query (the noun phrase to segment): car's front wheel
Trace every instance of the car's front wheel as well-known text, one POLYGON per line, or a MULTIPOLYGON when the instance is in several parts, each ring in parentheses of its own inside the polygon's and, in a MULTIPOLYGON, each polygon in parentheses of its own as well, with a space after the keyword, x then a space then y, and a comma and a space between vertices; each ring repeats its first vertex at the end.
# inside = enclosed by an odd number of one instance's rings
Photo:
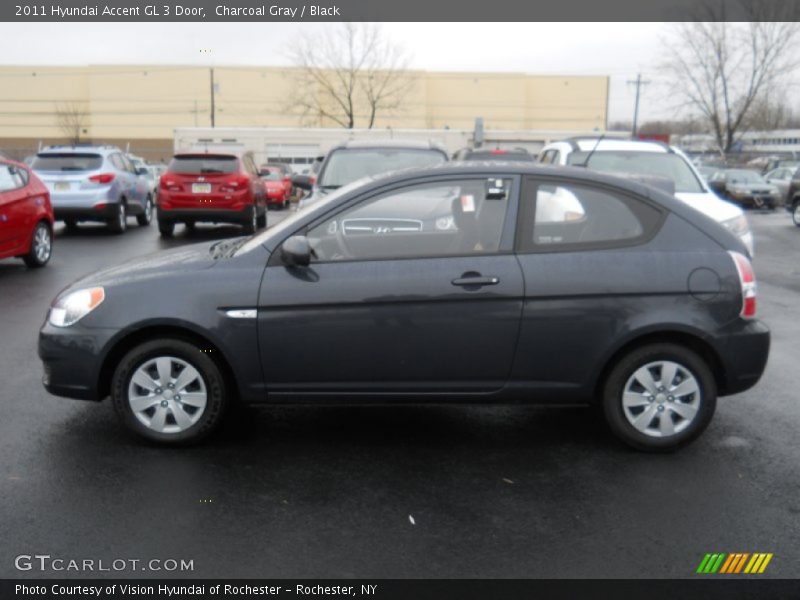
POLYGON ((173 339, 157 339, 139 345, 126 354, 115 370, 112 381, 111 396, 116 411, 123 423, 135 433, 150 440, 175 445, 196 442, 210 434, 221 422, 229 402, 224 379, 218 366, 202 348, 185 341, 173 339))
POLYGON ((689 348, 671 343, 658 343, 641 347, 622 357, 613 368, 606 380, 603 392, 603 406, 606 420, 614 434, 630 446, 647 451, 670 451, 688 443, 703 432, 712 418, 716 404, 716 386, 714 378, 705 360, 689 348))
POLYGON ((792 216, 794 224, 798 227, 800 227, 800 200, 795 200, 792 209, 792 216))

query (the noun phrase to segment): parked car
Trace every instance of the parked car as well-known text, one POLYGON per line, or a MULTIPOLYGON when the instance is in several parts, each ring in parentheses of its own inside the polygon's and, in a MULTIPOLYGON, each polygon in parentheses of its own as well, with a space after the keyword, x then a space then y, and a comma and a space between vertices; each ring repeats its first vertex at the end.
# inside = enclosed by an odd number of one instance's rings
POLYGON ((779 202, 785 205, 790 205, 789 189, 795 175, 800 169, 799 167, 779 167, 765 174, 764 178, 767 183, 777 187, 779 194, 779 202))
POLYGON ((293 190, 292 177, 293 173, 291 168, 287 165, 275 163, 269 163, 260 167, 259 173, 264 185, 268 206, 275 205, 284 209, 290 206, 293 190))
POLYGON ((745 207, 774 209, 780 199, 780 192, 777 186, 769 183, 757 172, 745 169, 724 169, 716 172, 709 180, 709 186, 719 195, 745 207))
POLYGON ((182 153, 174 156, 165 173, 161 176, 158 197, 158 225, 161 236, 172 236, 176 223, 183 223, 191 229, 198 222, 241 224, 246 233, 253 233, 259 228, 266 226, 266 198, 252 155, 247 153, 240 156, 224 153, 182 153))
POLYGON ((310 192, 298 202, 301 208, 316 202, 330 192, 359 179, 406 168, 430 166, 446 162, 448 157, 444 149, 430 142, 418 142, 402 140, 375 140, 373 141, 348 141, 331 149, 321 161, 315 161, 319 166, 314 171, 317 176, 296 175, 291 179, 294 185, 310 192))
POLYGON ((142 175, 119 148, 112 146, 51 146, 38 153, 31 166, 47 187, 50 193, 56 219, 65 222, 68 228, 74 229, 79 222, 87 221, 104 222, 114 233, 123 233, 127 228, 127 216, 135 216, 140 227, 150 225, 154 204, 151 190, 142 175))
POLYGON ((158 177, 156 174, 155 170, 149 167, 143 158, 132 155, 127 155, 140 177, 145 179, 150 190, 153 199, 157 195, 158 181, 158 177))
POLYGON ((502 149, 504 148, 466 148, 457 152, 453 155, 452 159, 456 161, 513 161, 534 162, 536 158, 524 148, 502 149))
POLYGON ((786 205, 787 210, 789 210, 792 215, 793 221, 796 226, 800 227, 800 167, 794 173, 793 177, 789 185, 787 196, 788 199, 786 205))
POLYGON ((539 156, 539 161, 546 164, 575 165, 605 172, 664 177, 673 181, 677 198, 722 224, 742 239, 752 256, 754 251, 753 237, 749 225, 742 209, 734 204, 720 199, 703 180, 690 160, 678 149, 660 142, 594 138, 573 138, 546 145, 539 156))
POLYGON ((52 254, 54 217, 48 190, 38 177, 23 164, 0 158, 0 259, 13 257, 22 258, 28 267, 41 267, 47 264, 52 254))
POLYGON ((613 433, 632 446, 647 450, 673 449, 697 437, 709 425, 718 398, 753 387, 765 369, 770 341, 769 329, 757 319, 755 277, 742 240, 710 218, 657 189, 589 170, 506 163, 453 163, 387 174, 346 185, 256 236, 188 246, 87 276, 61 292, 54 301, 39 336, 39 353, 45 365, 44 385, 52 394, 97 401, 109 395, 123 423, 138 435, 170 445, 199 440, 215 429, 232 403, 352 402, 600 404, 613 433), (140 302, 143 296, 160 298, 158 303, 140 302))

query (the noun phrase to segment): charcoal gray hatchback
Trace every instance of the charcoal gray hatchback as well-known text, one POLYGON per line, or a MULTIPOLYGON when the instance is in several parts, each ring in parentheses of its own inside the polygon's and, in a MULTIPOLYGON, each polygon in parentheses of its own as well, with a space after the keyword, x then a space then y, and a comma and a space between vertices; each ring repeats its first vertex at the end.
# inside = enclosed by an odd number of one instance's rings
POLYGON ((764 371, 770 344, 769 328, 756 319, 756 284, 748 253, 741 241, 719 224, 662 191, 632 181, 576 168, 493 162, 452 164, 389 174, 349 184, 256 236, 185 246, 87 276, 63 291, 54 301, 38 339, 45 386, 52 394, 98 401, 109 395, 124 425, 141 436, 167 444, 193 443, 213 431, 233 403, 356 402, 596 404, 618 438, 641 450, 671 450, 697 437, 711 421, 717 398, 752 388, 764 371))

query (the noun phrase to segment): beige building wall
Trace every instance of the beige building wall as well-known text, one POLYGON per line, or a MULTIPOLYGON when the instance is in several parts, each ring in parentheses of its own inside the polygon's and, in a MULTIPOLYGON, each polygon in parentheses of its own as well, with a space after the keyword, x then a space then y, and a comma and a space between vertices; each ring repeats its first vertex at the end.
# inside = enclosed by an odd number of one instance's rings
MULTIPOLYGON (((210 125, 211 74, 209 68, 185 66, 118 66, 74 67, 0 67, 0 147, 12 140, 50 140, 66 138, 58 123, 58 113, 77 107, 86 112, 82 125, 84 139, 96 141, 123 140, 170 140, 175 128, 210 125)), ((472 129, 477 116, 483 117, 486 129, 586 131, 607 126, 608 78, 599 76, 542 76, 517 73, 477 73, 413 72, 408 93, 399 109, 379 115, 375 127, 472 129)), ((313 114, 301 119, 290 104, 294 80, 290 69, 270 67, 218 67, 214 68, 216 127, 334 127, 336 123, 313 114)), ((365 105, 358 109, 357 127, 366 127, 367 111, 365 105)))

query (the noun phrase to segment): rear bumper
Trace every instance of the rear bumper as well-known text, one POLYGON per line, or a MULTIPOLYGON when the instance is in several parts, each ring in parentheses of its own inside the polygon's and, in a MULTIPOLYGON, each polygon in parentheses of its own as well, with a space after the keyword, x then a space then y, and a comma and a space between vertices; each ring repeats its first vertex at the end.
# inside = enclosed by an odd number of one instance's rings
POLYGON ((105 221, 116 217, 118 209, 118 202, 108 203, 101 207, 97 208, 93 206, 54 206, 54 212, 55 220, 76 220, 105 221))
POLYGON ((760 379, 765 369, 769 355, 770 343, 770 330, 764 323, 758 320, 747 321, 737 319, 737 321, 722 330, 717 337, 715 346, 723 367, 722 384, 719 395, 729 395, 742 392, 754 386, 760 379))
POLYGON ((236 223, 236 224, 245 223, 250 221, 250 212, 252 206, 245 206, 238 210, 212 208, 206 209, 165 209, 161 207, 158 208, 158 218, 159 222, 183 222, 236 223))

